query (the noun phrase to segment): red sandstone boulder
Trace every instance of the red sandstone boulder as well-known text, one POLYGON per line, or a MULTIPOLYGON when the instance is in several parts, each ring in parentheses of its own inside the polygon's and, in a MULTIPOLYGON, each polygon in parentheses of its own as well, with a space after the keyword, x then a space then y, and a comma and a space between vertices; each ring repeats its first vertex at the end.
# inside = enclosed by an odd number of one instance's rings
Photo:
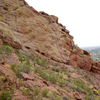
POLYGON ((20 72, 20 74, 22 77, 24 81, 30 80, 34 81, 34 78, 23 72, 20 72))
POLYGON ((70 56, 70 60, 69 64, 75 66, 76 66, 89 71, 90 69, 91 71, 92 63, 92 59, 91 58, 87 56, 84 56, 73 54, 70 56))
POLYGON ((97 62, 94 62, 91 70, 95 73, 100 74, 100 61, 95 61, 97 62))

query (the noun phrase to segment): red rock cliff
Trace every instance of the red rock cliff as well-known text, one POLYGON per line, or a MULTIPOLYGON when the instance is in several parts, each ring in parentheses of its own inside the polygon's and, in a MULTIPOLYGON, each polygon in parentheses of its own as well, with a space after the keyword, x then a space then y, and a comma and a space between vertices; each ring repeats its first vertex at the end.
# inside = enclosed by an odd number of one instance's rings
POLYGON ((10 38, 14 41, 15 41, 20 44, 17 46, 26 52, 35 56, 36 56, 47 59, 47 60, 51 62, 55 62, 77 66, 84 69, 89 70, 91 70, 92 62, 92 60, 88 52, 81 49, 77 46, 75 45, 73 41, 73 37, 70 35, 68 30, 62 24, 58 23, 58 19, 57 17, 53 15, 49 15, 44 12, 39 12, 35 10, 35 9, 31 7, 23 0, 0 0, 0 34, 2 41, 4 38, 5 37, 10 38))

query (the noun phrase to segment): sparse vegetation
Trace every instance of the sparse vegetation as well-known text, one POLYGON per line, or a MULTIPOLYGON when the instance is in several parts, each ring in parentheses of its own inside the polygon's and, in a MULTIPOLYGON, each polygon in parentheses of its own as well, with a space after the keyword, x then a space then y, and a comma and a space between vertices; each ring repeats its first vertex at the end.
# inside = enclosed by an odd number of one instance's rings
POLYGON ((85 79, 93 85, 95 83, 88 77, 85 79))
MULTIPOLYGON (((17 89, 19 89, 21 90, 23 95, 28 97, 31 100, 39 100, 40 97, 43 97, 47 99, 47 98, 51 100, 68 100, 68 98, 67 97, 62 95, 63 92, 63 91, 58 89, 57 91, 61 94, 61 96, 58 96, 56 92, 50 91, 49 93, 49 89, 39 89, 39 87, 34 85, 32 90, 23 86, 24 82, 21 78, 20 72, 24 72, 28 74, 29 72, 34 70, 35 74, 37 74, 36 78, 37 80, 38 76, 54 85, 54 88, 56 88, 56 86, 60 86, 60 88, 61 88, 66 91, 66 92, 71 93, 72 90, 76 91, 80 94, 84 94, 85 96, 85 100, 91 100, 91 97, 94 100, 95 96, 96 97, 92 89, 89 88, 83 80, 79 79, 73 79, 71 75, 72 72, 68 72, 68 70, 66 69, 61 69, 59 65, 59 67, 54 66, 52 67, 47 67, 49 66, 48 62, 44 59, 41 59, 34 57, 26 55, 25 53, 19 50, 15 50, 9 45, 1 45, 0 48, 0 56, 4 56, 1 58, 4 58, 7 54, 9 57, 11 52, 15 52, 18 55, 20 63, 11 65, 11 68, 16 75, 18 79, 17 89), (37 63, 37 66, 35 66, 31 68, 32 64, 35 64, 33 63, 37 63), (68 84, 65 83, 67 82, 68 84), (31 96, 30 94, 31 92, 31 96)), ((0 93, 0 100, 6 94, 5 98, 7 98, 3 100, 11 100, 12 98, 12 94, 14 94, 14 88, 12 87, 10 87, 9 90, 6 91, 6 89, 4 92, 0 93)), ((5 78, 5 76, 0 76, 0 81, 1 87, 0 85, 0 90, 3 90, 5 86, 9 86, 9 82, 5 82, 4 84, 5 78)), ((83 77, 84 80, 89 82, 90 84, 94 85, 94 82, 90 79, 92 78, 87 77, 83 77)), ((81 71, 83 70, 78 67, 74 67, 75 70, 77 71, 81 71)), ((88 72, 86 72, 87 75, 92 75, 88 72)), ((97 92, 98 90, 98 94, 99 93, 99 89, 98 88, 97 92)), ((72 100, 74 100, 73 98, 72 100)), ((99 100, 98 98, 97 100, 99 100)), ((74 71, 73 72, 74 74, 74 71)))
POLYGON ((38 64, 42 66, 43 67, 47 67, 48 66, 48 62, 44 59, 42 59, 42 60, 38 58, 32 57, 32 61, 33 61, 38 64))
POLYGON ((26 96, 28 96, 30 92, 29 88, 21 87, 22 94, 26 96))
POLYGON ((41 91, 37 88, 39 87, 33 86, 34 88, 33 87, 33 92, 34 96, 38 95, 40 92, 41 91))
POLYGON ((46 97, 49 92, 49 89, 43 89, 42 92, 42 96, 46 97))
POLYGON ((29 73, 31 70, 31 68, 29 64, 25 61, 21 62, 20 61, 17 65, 13 64, 11 67, 13 71, 14 71, 18 78, 21 78, 20 73, 21 72, 29 73))
POLYGON ((3 17, 1 15, 0 17, 0 21, 4 21, 3 17))
POLYGON ((44 79, 47 79, 45 80, 49 81, 53 83, 56 83, 58 79, 58 75, 50 71, 50 72, 45 71, 39 68, 38 70, 38 67, 35 67, 34 71, 38 73, 40 76, 41 77, 44 79))
POLYGON ((0 100, 12 100, 12 97, 10 93, 8 92, 10 91, 3 91, 0 96, 0 100))
POLYGON ((65 96, 63 96, 62 98, 63 100, 67 100, 69 99, 65 96))
POLYGON ((9 55, 13 50, 13 48, 9 45, 1 45, 0 48, 0 52, 1 54, 5 54, 5 53, 9 55))
POLYGON ((52 71, 60 72, 62 70, 59 68, 54 67, 53 66, 52 71))

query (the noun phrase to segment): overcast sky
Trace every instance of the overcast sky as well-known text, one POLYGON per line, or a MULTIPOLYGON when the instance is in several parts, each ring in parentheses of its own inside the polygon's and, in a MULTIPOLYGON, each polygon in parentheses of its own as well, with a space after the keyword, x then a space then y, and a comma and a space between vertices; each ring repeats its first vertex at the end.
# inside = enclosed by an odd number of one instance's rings
POLYGON ((26 0, 27 3, 38 11, 43 11, 51 15, 55 15, 56 16, 59 18, 59 22, 63 24, 63 25, 67 27, 65 28, 69 30, 71 35, 74 36, 74 40, 75 44, 76 44, 80 47, 96 46, 100 46, 100 15, 100 0, 26 0))

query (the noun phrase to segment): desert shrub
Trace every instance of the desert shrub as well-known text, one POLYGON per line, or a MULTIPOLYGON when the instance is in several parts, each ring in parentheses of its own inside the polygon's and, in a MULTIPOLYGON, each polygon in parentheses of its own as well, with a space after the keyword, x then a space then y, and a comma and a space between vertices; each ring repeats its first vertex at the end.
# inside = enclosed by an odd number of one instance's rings
POLYGON ((42 69, 39 67, 35 66, 34 71, 34 72, 39 73, 39 71, 42 69))
POLYGON ((62 96, 62 98, 63 100, 67 100, 69 99, 65 96, 62 96))
POLYGON ((8 92, 10 91, 3 91, 0 95, 0 100, 12 100, 12 95, 8 92))
POLYGON ((45 71, 38 67, 36 67, 35 66, 34 71, 39 74, 39 76, 48 81, 50 81, 50 82, 55 84, 58 80, 59 76, 51 71, 49 72, 45 71))
POLYGON ((98 89, 98 93, 100 94, 100 89, 98 89))
POLYGON ((76 68, 74 69, 80 70, 82 69, 76 66, 73 67, 76 68))
POLYGON ((49 89, 46 89, 42 90, 42 96, 46 97, 49 92, 49 89))
POLYGON ((22 95, 28 96, 30 92, 31 91, 27 88, 23 87, 21 87, 22 95))
POLYGON ((27 55, 23 52, 22 52, 18 49, 14 51, 16 52, 15 53, 18 55, 19 59, 21 62, 26 61, 28 65, 32 65, 30 63, 30 61, 32 57, 28 55, 27 55))
POLYGON ((49 75, 49 81, 55 84, 58 80, 58 76, 59 77, 57 74, 50 72, 49 75))
POLYGON ((5 59, 5 55, 0 55, 0 57, 4 60, 5 59))
POLYGON ((65 81, 63 77, 62 79, 59 79, 59 84, 61 87, 65 85, 65 81))
POLYGON ((62 100, 61 97, 58 96, 56 92, 57 91, 52 91, 51 93, 49 92, 47 96, 49 98, 51 99, 49 100, 62 100))
POLYGON ((88 77, 85 79, 92 84, 94 84, 94 82, 88 77))
POLYGON ((46 80, 48 81, 49 79, 49 73, 45 72, 47 71, 41 70, 39 72, 40 77, 41 77, 46 80))
POLYGON ((34 61, 38 64, 44 67, 46 67, 48 64, 46 60, 44 59, 41 60, 40 58, 33 58, 35 57, 32 58, 33 60, 34 61))
POLYGON ((76 90, 77 88, 77 86, 73 83, 69 83, 69 85, 68 86, 72 89, 76 90))
POLYGON ((56 72, 60 72, 60 68, 56 68, 56 72))
POLYGON ((59 68, 54 67, 53 66, 52 71, 60 72, 62 70, 59 68))
POLYGON ((56 71, 56 68, 54 67, 53 66, 52 71, 56 71))
POLYGON ((68 81, 71 83, 69 83, 69 87, 73 89, 79 91, 77 92, 83 93, 83 92, 87 95, 85 96, 91 97, 93 94, 93 90, 89 88, 88 87, 85 83, 85 82, 79 79, 75 79, 77 80, 72 80, 68 81))
POLYGON ((41 91, 37 88, 39 87, 33 86, 34 88, 33 87, 33 92, 34 96, 38 95, 40 92, 41 91))
POLYGON ((48 64, 46 60, 42 59, 40 65, 44 67, 46 67, 48 64))
POLYGON ((0 52, 3 53, 5 53, 9 54, 13 51, 13 47, 12 47, 9 45, 1 45, 0 49, 1 48, 0 52))
POLYGON ((85 98, 85 100, 98 100, 96 99, 95 99, 92 97, 88 95, 86 95, 85 98))
POLYGON ((30 64, 29 66, 26 61, 22 61, 24 62, 19 62, 16 66, 14 63, 11 67, 13 71, 14 71, 18 78, 21 78, 20 73, 21 72, 29 73, 31 70, 30 64))
POLYGON ((65 74, 69 77, 71 77, 71 73, 70 73, 66 71, 66 73, 65 74))
POLYGON ((87 90, 88 87, 87 86, 84 82, 85 81, 83 81, 79 79, 76 80, 72 82, 74 83, 74 84, 79 87, 84 88, 82 89, 87 90))

